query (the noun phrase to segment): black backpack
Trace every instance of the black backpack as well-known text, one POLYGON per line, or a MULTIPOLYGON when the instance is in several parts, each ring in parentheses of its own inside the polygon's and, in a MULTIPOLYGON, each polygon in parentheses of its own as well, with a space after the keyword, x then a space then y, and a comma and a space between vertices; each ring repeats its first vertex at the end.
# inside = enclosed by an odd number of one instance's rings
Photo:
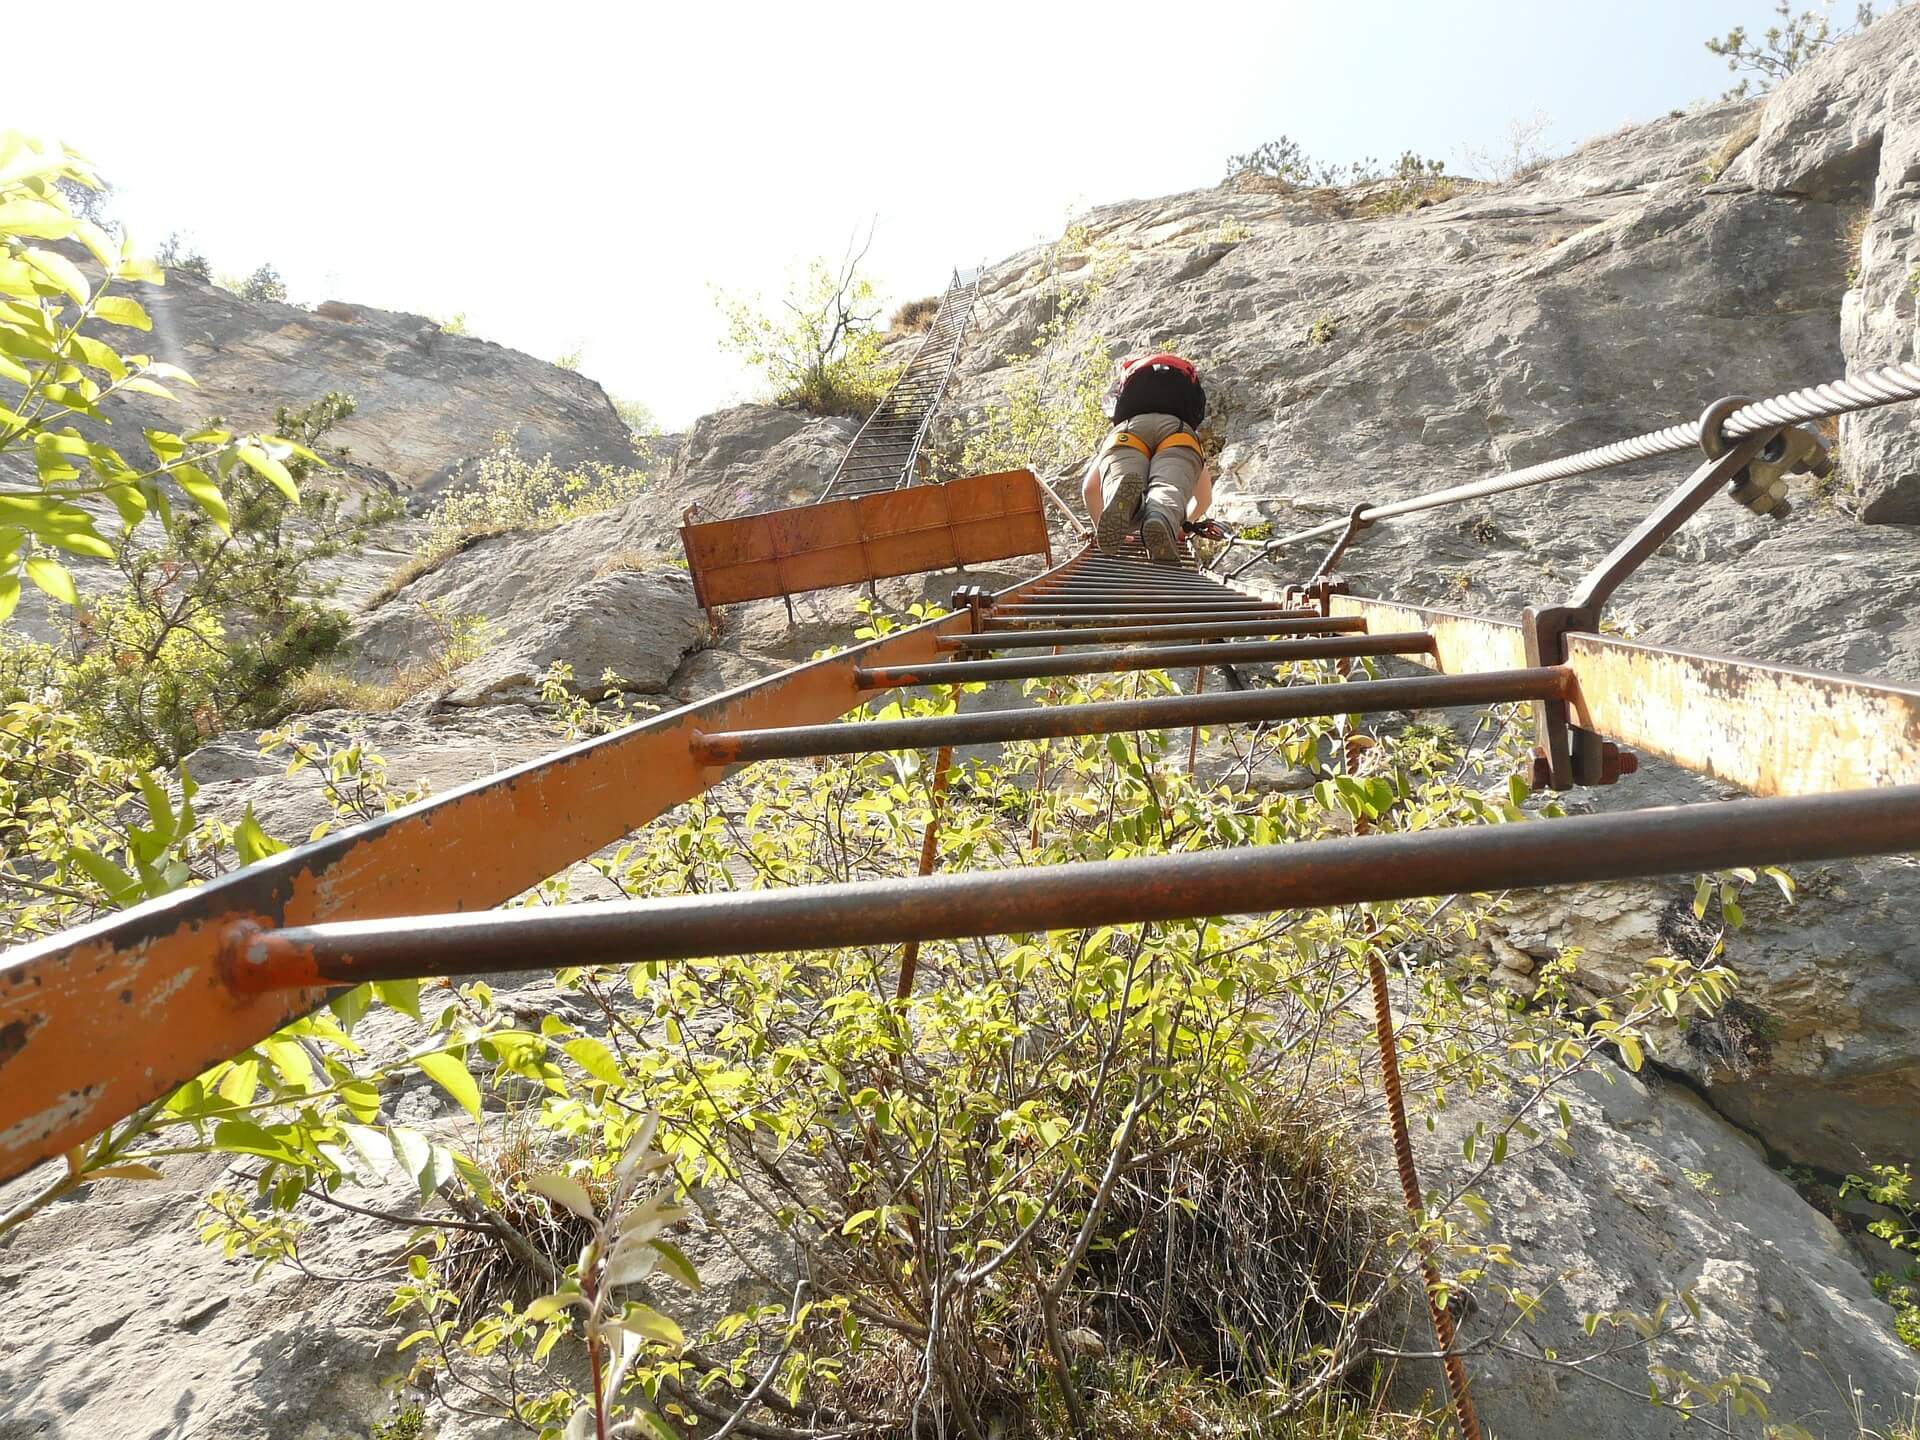
POLYGON ((1149 413, 1172 414, 1195 429, 1205 420, 1206 396, 1192 363, 1171 353, 1159 353, 1130 360, 1106 397, 1106 417, 1116 424, 1149 413))

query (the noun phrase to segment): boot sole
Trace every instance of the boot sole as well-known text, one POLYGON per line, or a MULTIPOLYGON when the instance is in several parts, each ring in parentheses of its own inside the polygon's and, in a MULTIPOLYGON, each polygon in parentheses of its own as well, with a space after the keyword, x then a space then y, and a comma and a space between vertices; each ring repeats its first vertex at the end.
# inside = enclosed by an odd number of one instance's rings
POLYGON ((1139 507, 1146 488, 1146 477, 1122 476, 1112 497, 1105 502, 1095 531, 1097 548, 1104 554, 1118 554, 1128 535, 1132 533, 1138 520, 1139 507))
POLYGON ((1159 515, 1153 515, 1141 524, 1142 543, 1151 559, 1160 563, 1177 563, 1180 558, 1177 535, 1172 525, 1159 515))

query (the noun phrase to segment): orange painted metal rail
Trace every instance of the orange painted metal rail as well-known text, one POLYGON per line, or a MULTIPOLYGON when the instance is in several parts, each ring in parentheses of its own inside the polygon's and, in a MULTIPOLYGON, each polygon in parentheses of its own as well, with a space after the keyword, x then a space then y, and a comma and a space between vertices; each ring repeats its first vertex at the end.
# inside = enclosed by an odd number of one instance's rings
POLYGON ((690 518, 680 531, 698 603, 709 610, 727 604, 859 584, 879 579, 1051 553, 1039 483, 1031 471, 1023 469, 816 503, 729 519, 702 521, 690 518))

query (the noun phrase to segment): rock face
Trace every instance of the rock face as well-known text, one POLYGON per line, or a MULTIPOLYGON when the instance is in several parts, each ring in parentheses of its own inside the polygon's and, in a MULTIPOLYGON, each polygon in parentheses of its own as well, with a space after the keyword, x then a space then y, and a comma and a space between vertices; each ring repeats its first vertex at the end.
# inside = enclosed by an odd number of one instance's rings
MULTIPOLYGON (((1824 1438, 1886 1431, 1906 1418, 1920 1363, 1888 1330, 1884 1307, 1866 1290, 1846 1243, 1828 1221, 1810 1212, 1754 1143, 1733 1131, 1681 1088, 1603 1066, 1564 1092, 1573 1123, 1573 1155, 1561 1155, 1543 1141, 1515 1149, 1476 1185, 1495 1217, 1482 1242, 1511 1244, 1519 1264, 1489 1279, 1546 1298, 1528 1341, 1499 1338, 1514 1316, 1490 1287, 1480 1291, 1462 1330, 1477 1408, 1487 1429, 1500 1436, 1583 1436, 1598 1440, 1678 1440, 1698 1434, 1699 1423, 1646 1403, 1647 1365, 1656 1361, 1708 1382, 1736 1373, 1766 1376, 1770 1417, 1824 1438), (1584 1314, 1628 1310, 1647 1315, 1664 1299, 1672 1302, 1667 1324, 1678 1328, 1643 1348, 1633 1330, 1603 1325, 1591 1339, 1580 1325, 1584 1314), (1614 1350, 1594 1366, 1598 1381, 1541 1362, 1531 1342, 1552 1348, 1563 1361, 1614 1350), (1690 1292, 1701 1313, 1692 1321, 1678 1295, 1690 1292)), ((1428 1189, 1441 1195, 1468 1178, 1461 1145, 1476 1121, 1505 1122, 1470 1100, 1440 1113, 1434 1133, 1414 1127, 1428 1189)), ((1439 1374, 1423 1365, 1404 1378, 1443 1394, 1439 1374)))
MULTIPOLYGON (((462 617, 484 624, 488 648, 451 678, 443 693, 455 704, 476 704, 531 688, 555 660, 572 665, 576 689, 598 696, 603 672, 612 670, 626 689, 643 693, 665 692, 684 658, 705 645, 708 627, 679 559, 681 513, 696 504, 712 515, 737 515, 814 498, 852 433, 849 421, 813 419, 775 406, 741 406, 702 418, 680 446, 670 466, 625 506, 533 534, 515 533, 481 539, 408 584, 364 618, 355 637, 356 664, 366 676, 387 676, 432 653, 450 619, 462 617)), ((845 616, 844 597, 833 597, 833 614, 845 616)))
POLYGON ((140 294, 154 321, 150 334, 109 328, 104 337, 124 353, 148 353, 187 369, 197 383, 184 407, 135 397, 122 406, 128 418, 176 431, 207 414, 220 414, 239 427, 270 428, 275 405, 303 406, 330 390, 343 390, 354 399, 357 412, 329 437, 348 450, 359 468, 377 473, 405 492, 440 489, 490 448, 496 432, 512 433, 521 452, 570 464, 591 459, 626 466, 636 463, 630 433, 597 383, 493 342, 445 334, 427 317, 330 302, 312 311, 270 302, 248 301, 181 271, 169 271, 166 286, 140 294))
MULTIPOLYGON (((1909 856, 1799 868, 1794 904, 1763 879, 1742 898, 1746 927, 1727 936, 1726 961, 1739 977, 1738 1000, 1719 1020, 1660 1027, 1654 1053, 1658 1062, 1702 1085, 1716 1109, 1789 1161, 1836 1174, 1863 1173, 1867 1164, 1920 1161, 1920 972, 1912 938, 1920 927, 1920 866, 1909 856)), ((1595 996, 1615 994, 1634 965, 1649 954, 1701 953, 1708 933, 1693 921, 1691 882, 1675 879, 1512 895, 1510 913, 1488 925, 1495 956, 1517 959, 1516 989, 1531 990, 1524 977, 1536 962, 1576 949, 1579 980, 1595 996)), ((1662 764, 1645 769, 1634 784, 1573 799, 1570 809, 1609 810, 1652 804, 1712 803, 1733 793, 1662 764)))

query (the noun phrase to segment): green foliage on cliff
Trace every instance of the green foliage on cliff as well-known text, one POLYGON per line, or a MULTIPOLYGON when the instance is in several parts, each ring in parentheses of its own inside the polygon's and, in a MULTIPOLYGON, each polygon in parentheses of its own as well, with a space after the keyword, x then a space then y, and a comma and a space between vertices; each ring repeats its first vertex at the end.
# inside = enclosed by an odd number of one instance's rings
POLYGON ((885 335, 875 324, 882 310, 873 283, 860 272, 864 250, 834 267, 823 259, 813 259, 776 309, 757 300, 718 297, 727 328, 723 344, 762 374, 776 403, 799 406, 816 414, 864 417, 876 406, 897 377, 900 368, 883 358, 885 335))

